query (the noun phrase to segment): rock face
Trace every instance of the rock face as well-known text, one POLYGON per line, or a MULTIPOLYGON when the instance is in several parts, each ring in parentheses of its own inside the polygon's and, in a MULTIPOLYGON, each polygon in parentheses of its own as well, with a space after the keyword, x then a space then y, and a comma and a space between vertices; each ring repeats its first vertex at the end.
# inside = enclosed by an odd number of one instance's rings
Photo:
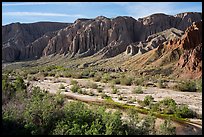
MULTIPOLYGON (((126 66, 131 66, 132 68, 136 65, 142 67, 142 65, 145 66, 149 65, 150 66, 158 67, 171 65, 172 71, 173 72, 167 75, 172 74, 177 77, 179 77, 185 79, 194 79, 201 78, 202 76, 202 22, 203 21, 194 23, 189 27, 185 30, 185 32, 180 39, 176 38, 172 39, 161 44, 156 48, 139 57, 134 60, 130 61, 126 61, 131 63, 130 64, 126 64, 126 66)), ((161 74, 162 70, 160 70, 161 74)), ((170 70, 169 68, 168 71, 170 70)))
POLYGON ((142 41, 134 43, 131 43, 131 44, 127 46, 126 53, 127 54, 132 56, 133 55, 138 55, 143 54, 151 50, 156 48, 160 45, 164 43, 174 39, 178 39, 182 37, 181 36, 185 33, 183 31, 173 28, 169 29, 168 29, 164 31, 154 34, 150 35, 146 40, 147 41, 142 41))
POLYGON ((196 22, 198 23, 193 23, 193 25, 188 28, 185 32, 185 34, 182 39, 182 40, 178 42, 182 44, 178 45, 180 46, 180 48, 184 50, 184 51, 179 60, 177 64, 177 66, 183 69, 183 77, 191 77, 198 78, 202 76, 202 22, 196 22))
MULTIPOLYGON (((17 35, 17 37, 13 31, 6 30, 2 31, 2 36, 4 32, 5 33, 9 33, 2 39, 5 43, 3 46, 4 52, 3 59, 6 61, 12 61, 17 59, 38 58, 42 56, 47 56, 53 54, 65 54, 71 57, 82 57, 94 55, 102 55, 103 58, 107 58, 115 56, 123 52, 128 48, 127 52, 133 54, 137 53, 142 54, 156 47, 157 47, 157 43, 161 43, 166 39, 161 36, 154 36, 147 38, 151 35, 171 28, 181 29, 179 30, 183 31, 194 22, 201 21, 202 17, 201 13, 182 13, 177 15, 173 16, 162 14, 154 14, 150 16, 136 20, 134 18, 125 16, 120 16, 112 19, 101 16, 94 19, 80 19, 76 20, 73 24, 69 25, 62 25, 60 30, 54 33, 50 34, 41 33, 35 32, 36 35, 28 37, 28 40, 24 40, 24 35, 26 36, 36 30, 40 30, 40 28, 27 31, 21 31, 18 33, 23 33, 21 36, 17 35), (14 43, 11 39, 11 37, 15 39, 14 43), (7 47, 12 48, 11 50, 5 48, 7 47), (146 44, 146 46, 141 47, 146 44), (68 26, 64 28, 64 26, 68 26)), ((15 27, 19 25, 15 25, 14 29, 15 27)), ((58 29, 52 30, 54 31, 58 29)))
MULTIPOLYGON (((27 59, 25 58, 18 58, 23 55, 20 54, 22 54, 21 49, 24 48, 33 42, 37 39, 43 36, 45 33, 55 31, 63 28, 69 25, 68 23, 64 23, 46 22, 37 22, 39 23, 23 24, 17 23, 13 23, 9 25, 2 26, 2 44, 3 42, 2 49, 2 60, 9 61, 13 61, 19 59, 27 59)), ((40 48, 41 45, 38 45, 37 51, 39 47, 40 48)))

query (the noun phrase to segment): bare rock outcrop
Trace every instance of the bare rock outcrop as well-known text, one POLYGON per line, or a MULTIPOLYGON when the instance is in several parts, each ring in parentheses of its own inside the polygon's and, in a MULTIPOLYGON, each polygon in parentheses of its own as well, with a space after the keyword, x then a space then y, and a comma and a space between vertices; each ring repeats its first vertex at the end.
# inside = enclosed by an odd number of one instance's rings
POLYGON ((180 39, 181 37, 184 33, 184 32, 175 28, 170 28, 172 29, 168 29, 164 31, 154 34, 151 35, 147 37, 146 41, 142 41, 134 43, 131 43, 128 47, 127 45, 126 54, 133 56, 131 55, 139 55, 147 52, 158 47, 160 45, 171 40, 176 39, 180 39))
MULTIPOLYGON (((174 16, 162 14, 155 14, 136 20, 134 18, 126 16, 121 16, 114 18, 107 18, 103 16, 100 16, 94 19, 80 19, 76 20, 73 24, 57 24, 53 26, 52 24, 39 24, 35 27, 31 26, 32 27, 24 27, 23 25, 19 24, 4 26, 6 29, 2 30, 2 34, 7 33, 3 40, 3 51, 6 51, 3 56, 3 60, 8 60, 12 61, 18 59, 39 58, 42 56, 47 56, 53 54, 62 54, 67 55, 71 57, 81 57, 102 55, 102 58, 106 58, 113 57, 127 50, 128 45, 131 50, 131 54, 142 54, 157 47, 159 44, 164 42, 168 37, 155 35, 157 36, 148 37, 151 35, 172 28, 181 29, 181 31, 185 30, 194 21, 196 22, 202 20, 201 13, 185 13, 174 16), (7 53, 10 51, 5 47, 17 47, 18 52, 14 54, 15 53, 7 53), (48 37, 44 34, 49 31, 57 31, 54 35, 48 37), (188 23, 184 24, 187 19, 188 23), (8 28, 13 26, 13 29, 8 28)), ((16 50, 10 50, 13 52, 16 50)), ((172 33, 173 36, 173 30, 172 33)))
MULTIPOLYGON (((2 44, 3 42, 2 49, 2 60, 8 61, 12 61, 21 59, 23 59, 18 57, 22 56, 21 54, 21 50, 33 42, 37 39, 43 36, 45 33, 55 31, 63 28, 69 25, 68 23, 64 23, 46 22, 39 22, 35 23, 25 24, 17 23, 13 23, 8 25, 2 26, 2 44)), ((39 49, 37 48, 36 50, 39 50, 40 48, 39 49)), ((42 45, 37 45, 40 46, 42 45)))
MULTIPOLYGON (((132 70, 136 70, 141 74, 150 75, 163 74, 161 75, 171 76, 184 79, 197 79, 202 77, 202 21, 198 22, 195 22, 185 30, 184 34, 180 37, 176 37, 172 39, 170 39, 158 45, 158 47, 143 54, 139 56, 134 56, 125 61, 122 65, 125 68, 132 70), (155 68, 153 69, 150 68, 155 68), (159 69, 156 68, 161 68, 159 69)), ((137 48, 135 47, 137 46, 131 45, 127 48, 126 52, 129 53, 133 52, 133 47, 137 48)), ((150 41, 153 39, 152 36, 146 41, 150 41)), ((142 44, 137 43, 136 45, 141 45, 137 47, 141 47, 142 44)))
MULTIPOLYGON (((43 52, 44 56, 56 53, 63 54, 67 54, 73 57, 83 57, 93 55, 101 55, 105 58, 113 57, 125 51, 129 44, 134 45, 139 42, 148 39, 148 44, 147 42, 143 42, 144 47, 134 48, 138 46, 129 46, 132 50, 132 55, 136 53, 133 52, 136 51, 140 54, 144 53, 148 51, 157 47, 161 43, 169 39, 169 37, 180 37, 182 32, 176 29, 180 26, 186 27, 189 25, 181 25, 183 19, 190 18, 193 16, 174 16, 162 14, 156 14, 140 19, 138 21, 131 17, 124 16, 120 16, 112 19, 107 18, 103 16, 100 16, 94 19, 86 19, 78 20, 72 25, 58 32, 57 36, 53 38, 49 41, 48 45, 43 52), (152 34, 163 31, 169 29, 171 35, 159 36, 157 35, 152 38, 148 37, 152 34)), ((192 13, 192 15, 196 14, 197 18, 191 19, 189 20, 193 21, 201 21, 201 13, 192 13)))
POLYGON ((181 44, 179 45, 181 49, 185 50, 184 51, 177 64, 177 66, 183 69, 183 74, 184 74, 190 77, 196 77, 200 78, 202 75, 202 22, 196 22, 198 23, 193 23, 193 25, 188 28, 185 32, 185 34, 180 42, 181 44))

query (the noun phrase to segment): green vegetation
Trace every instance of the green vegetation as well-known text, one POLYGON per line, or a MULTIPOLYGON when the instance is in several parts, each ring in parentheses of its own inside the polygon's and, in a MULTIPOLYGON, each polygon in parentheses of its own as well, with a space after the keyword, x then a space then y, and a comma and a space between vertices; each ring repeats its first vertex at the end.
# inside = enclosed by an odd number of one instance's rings
POLYGON ((133 94, 143 94, 143 91, 141 86, 136 87, 138 88, 135 87, 132 91, 133 94))
POLYGON ((157 83, 157 87, 160 88, 165 88, 166 86, 163 80, 159 79, 157 83))
MULTIPOLYGON (((156 131, 155 126, 155 118, 151 113, 147 117, 141 118, 138 116, 138 112, 146 114, 150 111, 154 112, 155 115, 159 115, 167 117, 170 113, 175 119, 180 118, 191 118, 196 115, 185 105, 177 105, 173 99, 165 99, 155 103, 153 96, 146 96, 144 101, 138 101, 144 106, 146 106, 151 109, 143 108, 139 109, 135 107, 113 101, 107 94, 103 93, 103 89, 98 87, 97 83, 91 83, 90 87, 97 90, 100 93, 101 97, 108 101, 108 106, 111 106, 111 104, 117 108, 127 109, 127 120, 122 119, 120 111, 113 112, 109 111, 107 112, 105 107, 101 107, 97 105, 81 103, 80 101, 65 102, 65 97, 59 92, 56 97, 37 87, 33 87, 32 92, 27 92, 25 84, 22 77, 24 77, 32 80, 41 77, 51 76, 60 77, 85 78, 91 77, 95 81, 112 82, 116 84, 130 85, 134 84, 139 86, 132 91, 132 93, 138 94, 143 93, 141 86, 144 82, 145 78, 134 79, 127 76, 123 77, 116 75, 115 77, 109 73, 102 74, 102 73, 86 69, 81 72, 77 70, 75 74, 73 71, 60 66, 53 65, 53 66, 38 68, 32 70, 28 70, 23 73, 21 77, 17 76, 21 73, 12 70, 9 74, 15 75, 14 78, 9 78, 7 74, 2 74, 2 112, 3 134, 11 134, 28 135, 32 134, 39 135, 47 135, 45 134, 54 135, 153 135, 157 134, 166 135, 175 135, 175 127, 172 127, 170 120, 165 120, 163 124, 160 127, 159 131, 156 131)), ((93 91, 87 92, 81 88, 76 80, 71 80, 71 91, 81 94, 88 94, 91 96, 95 95, 93 91)), ((186 89, 195 89, 198 91, 202 91, 202 80, 196 82, 195 86, 192 84, 188 85, 186 89)), ((118 89, 113 86, 111 93, 118 94, 118 89)), ((135 102, 136 98, 128 98, 131 103, 135 102)), ((123 100, 123 96, 119 95, 118 100, 123 100)), ((59 88, 64 89, 63 83, 59 88)))
MULTIPOLYGON (((149 104, 150 109, 155 112, 158 112, 162 114, 172 114, 176 117, 181 118, 191 118, 195 117, 195 115, 193 111, 189 109, 187 105, 182 105, 178 106, 175 101, 176 100, 174 100, 170 98, 164 98, 164 99, 154 104, 152 103, 149 104)), ((144 104, 146 105, 149 103, 144 104)), ((149 96, 148 98, 150 98, 149 96)), ((147 102, 149 102, 148 100, 147 102)))
POLYGON ((200 80, 197 80, 196 85, 196 87, 197 91, 202 92, 202 79, 198 79, 200 80))
POLYGON ((114 94, 117 94, 119 91, 114 85, 110 88, 112 88, 112 92, 110 93, 114 94))
POLYGON ((70 78, 71 77, 71 73, 69 72, 64 72, 63 75, 63 77, 70 78))
POLYGON ((89 85, 90 88, 97 89, 98 87, 99 86, 95 83, 90 82, 89 85))
POLYGON ((145 81, 144 78, 135 78, 133 82, 136 86, 141 85, 143 85, 144 81, 145 81))
POLYGON ((102 77, 98 74, 94 76, 93 80, 96 82, 97 82, 101 81, 102 77))
POLYGON ((160 127, 158 133, 160 135, 176 135, 176 128, 172 126, 172 122, 171 124, 170 119, 167 120, 165 119, 164 123, 160 125, 160 127))
POLYGON ((74 78, 78 79, 83 78, 81 73, 79 73, 75 72, 77 73, 72 73, 72 78, 74 78))
POLYGON ((178 107, 176 111, 176 115, 179 117, 190 118, 194 117, 194 115, 195 115, 193 111, 189 109, 187 105, 182 105, 178 106, 178 107))
POLYGON ((106 83, 111 80, 111 77, 109 73, 104 73, 106 74, 103 74, 101 81, 102 82, 106 83))
POLYGON ((79 83, 75 80, 71 80, 70 84, 73 85, 75 85, 79 83))
POLYGON ((149 106, 154 100, 154 99, 151 95, 147 95, 146 97, 145 95, 144 102, 145 106, 149 106))
POLYGON ((124 77, 120 79, 120 82, 123 86, 124 85, 130 86, 132 83, 133 79, 130 77, 124 77))
POLYGON ((74 93, 79 92, 81 92, 81 89, 79 85, 76 84, 72 85, 73 86, 69 89, 74 93))
POLYGON ((177 105, 175 101, 173 99, 169 98, 166 98, 162 100, 159 102, 159 107, 161 112, 167 114, 172 114, 176 113, 177 105))
POLYGON ((194 92, 196 91, 196 83, 193 81, 184 81, 180 83, 174 87, 176 89, 181 91, 194 92))
POLYGON ((113 84, 120 84, 120 80, 121 79, 117 78, 112 80, 113 82, 113 84))

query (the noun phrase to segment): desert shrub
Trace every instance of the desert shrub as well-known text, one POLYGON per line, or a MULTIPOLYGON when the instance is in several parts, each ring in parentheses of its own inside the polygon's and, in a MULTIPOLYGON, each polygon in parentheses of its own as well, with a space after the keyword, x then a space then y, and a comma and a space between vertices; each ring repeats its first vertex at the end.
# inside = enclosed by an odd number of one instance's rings
POLYGON ((155 120, 156 118, 151 114, 153 113, 149 113, 144 119, 141 123, 141 125, 139 127, 141 133, 139 134, 146 135, 155 135, 156 133, 155 124, 155 120))
POLYGON ((43 72, 44 77, 47 77, 48 76, 48 72, 43 72))
POLYGON ((82 74, 80 73, 79 73, 75 72, 77 73, 72 73, 72 77, 78 79, 82 78, 82 74))
POLYGON ((164 123, 160 125, 160 127, 157 133, 159 135, 176 135, 176 127, 172 126, 172 124, 170 120, 171 119, 165 119, 164 123))
POLYGON ((63 76, 69 78, 71 77, 71 73, 69 72, 64 72, 63 76))
POLYGON ((56 75, 53 77, 58 78, 60 77, 60 73, 59 72, 54 74, 56 75))
POLYGON ((89 87, 95 89, 97 89, 98 85, 95 83, 91 83, 93 82, 89 83, 89 87))
POLYGON ((137 101, 136 98, 133 97, 131 100, 132 104, 133 103, 137 101))
POLYGON ((157 82, 157 87, 160 88, 165 88, 167 86, 165 85, 163 80, 159 79, 157 82))
POLYGON ((178 90, 182 91, 195 92, 196 90, 196 83, 193 81, 185 81, 180 83, 173 88, 176 88, 178 90))
POLYGON ((187 105, 182 105, 178 106, 178 107, 176 111, 176 115, 179 117, 186 118, 193 118, 194 116, 194 112, 193 111, 189 109, 187 105))
POLYGON ((65 86, 62 84, 60 84, 59 89, 65 89, 65 86))
POLYGON ((146 95, 148 96, 145 96, 144 100, 144 104, 147 106, 149 106, 154 100, 154 98, 150 95, 146 95))
POLYGON ((196 87, 197 91, 202 92, 202 79, 199 79, 196 83, 196 87))
POLYGON ((127 98, 127 103, 134 103, 135 101, 135 99, 130 96, 130 97, 127 98))
POLYGON ((104 73, 101 80, 102 82, 106 83, 110 81, 111 81, 112 78, 109 73, 104 73))
POLYGON ((156 119, 151 113, 149 114, 145 117, 141 119, 138 114, 138 112, 134 109, 130 109, 129 111, 128 109, 127 118, 128 116, 127 120, 125 120, 126 125, 127 123, 127 131, 128 135, 154 135, 156 134, 155 123, 155 119, 156 119))
POLYGON ((133 81, 133 82, 136 86, 139 85, 143 85, 144 79, 142 78, 135 78, 133 81))
POLYGON ((104 99, 110 98, 109 97, 107 94, 103 93, 102 92, 101 97, 104 99))
POLYGON ((89 77, 94 77, 95 76, 95 72, 90 71, 92 72, 89 73, 89 77))
POLYGON ((70 83, 71 85, 75 85, 79 83, 75 80, 71 80, 70 83))
POLYGON ((25 90, 26 88, 26 86, 22 77, 18 76, 14 82, 14 86, 17 91, 25 90))
POLYGON ((142 94, 143 92, 142 87, 140 86, 136 87, 138 88, 135 87, 132 91, 133 94, 142 94))
POLYGON ((57 105, 63 106, 65 101, 65 96, 61 94, 61 91, 58 91, 56 95, 55 97, 54 95, 54 98, 56 102, 57 105))
POLYGON ((128 85, 129 87, 132 83, 132 81, 133 79, 129 77, 125 77, 120 79, 120 83, 123 85, 128 85))
POLYGON ((80 88, 76 91, 80 94, 83 94, 85 91, 80 88))
POLYGON ((75 84, 73 85, 71 85, 73 86, 69 89, 74 93, 78 92, 81 88, 80 89, 79 85, 75 84))
POLYGON ((167 114, 172 114, 176 113, 177 105, 175 101, 176 100, 174 100, 170 98, 166 98, 158 102, 159 103, 159 107, 161 112, 167 114))
POLYGON ((111 91, 112 94, 116 94, 120 91, 114 86, 112 86, 112 93, 111 91))
POLYGON ((96 76, 92 79, 96 82, 102 81, 101 80, 101 76, 96 76))
POLYGON ((160 106, 159 102, 158 102, 154 104, 150 104, 150 106, 149 106, 151 110, 155 112, 159 112, 160 110, 160 106))
POLYGON ((85 71, 82 71, 81 75, 84 79, 85 78, 89 77, 90 71, 88 70, 83 70, 85 71))
POLYGON ((113 84, 120 84, 120 80, 121 79, 117 78, 112 80, 113 84))
POLYGON ((50 72, 49 71, 48 76, 53 77, 55 77, 55 72, 50 72))
POLYGON ((30 74, 37 74, 39 71, 36 69, 31 69, 27 72, 30 74))
POLYGON ((127 129, 129 134, 132 135, 138 135, 138 133, 139 135, 138 130, 139 116, 137 111, 133 109, 129 109, 127 113, 128 121, 124 121, 127 123, 128 128, 127 129))

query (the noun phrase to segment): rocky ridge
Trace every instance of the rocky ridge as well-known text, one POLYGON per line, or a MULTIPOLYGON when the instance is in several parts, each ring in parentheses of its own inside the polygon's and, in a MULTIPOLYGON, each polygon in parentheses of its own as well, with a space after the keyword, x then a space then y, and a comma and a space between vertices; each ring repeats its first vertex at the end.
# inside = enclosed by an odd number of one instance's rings
MULTIPOLYGON (((123 52, 127 49, 128 45, 138 45, 134 43, 142 42, 144 43, 150 35, 169 29, 174 28, 183 31, 194 22, 202 20, 202 16, 201 13, 196 13, 190 12, 188 13, 184 13, 178 14, 174 16, 162 14, 155 14, 136 20, 134 18, 125 16, 121 16, 114 18, 107 18, 103 16, 100 16, 94 19, 80 19, 76 20, 73 24, 69 25, 64 25, 57 31, 51 34, 42 34, 40 38, 33 37, 25 41, 24 37, 18 38, 18 45, 23 45, 18 48, 16 48, 20 46, 16 46, 15 42, 9 41, 8 38, 11 34, 3 36, 3 47, 4 55, 2 55, 2 59, 6 61, 12 61, 20 59, 21 60, 31 58, 37 59, 43 56, 46 56, 54 54, 62 54, 67 55, 71 57, 84 57, 94 55, 102 55, 103 58, 113 57, 123 52)), ((163 41, 161 37, 157 37, 158 41, 163 41)), ((28 32, 33 32, 36 30, 28 30, 28 32)), ((1 34, 8 32, 4 30, 1 34)), ((150 48, 157 48, 152 45, 150 48)), ((142 49, 140 52, 143 53, 142 49)), ((21 32, 24 33, 24 31, 21 32)))
MULTIPOLYGON (((123 68, 127 68, 131 70, 136 69, 144 69, 148 66, 154 68, 158 68, 162 66, 164 67, 167 66, 171 66, 166 68, 169 68, 163 73, 167 75, 167 76, 173 73, 174 76, 182 78, 187 78, 194 79, 201 78, 202 76, 202 22, 203 21, 194 23, 186 29, 183 35, 179 38, 175 38, 158 45, 158 47, 140 56, 134 56, 129 60, 128 60, 121 65, 123 66, 127 66, 123 68), (167 72, 169 71, 174 71, 171 73, 167 72)), ((152 74, 149 72, 155 72, 150 69, 149 70, 145 70, 140 73, 142 74, 148 72, 148 74, 152 74)), ((158 71, 161 75, 162 70, 158 71)))
MULTIPOLYGON (((8 25, 2 26, 2 60, 7 61, 13 61, 21 59, 28 59, 25 57, 31 56, 29 55, 24 56, 21 54, 25 54, 21 51, 27 49, 26 47, 30 45, 33 42, 38 39, 42 39, 43 35, 49 32, 56 31, 65 27, 69 25, 68 23, 64 23, 46 22, 38 22, 36 23, 23 24, 19 23, 13 23, 8 25)), ((34 52, 39 52, 39 49, 41 49, 41 44, 38 44, 36 50, 38 50, 34 52)), ((28 54, 32 54, 34 53, 30 53, 28 54)), ((33 56, 35 55, 30 55, 33 56)))

